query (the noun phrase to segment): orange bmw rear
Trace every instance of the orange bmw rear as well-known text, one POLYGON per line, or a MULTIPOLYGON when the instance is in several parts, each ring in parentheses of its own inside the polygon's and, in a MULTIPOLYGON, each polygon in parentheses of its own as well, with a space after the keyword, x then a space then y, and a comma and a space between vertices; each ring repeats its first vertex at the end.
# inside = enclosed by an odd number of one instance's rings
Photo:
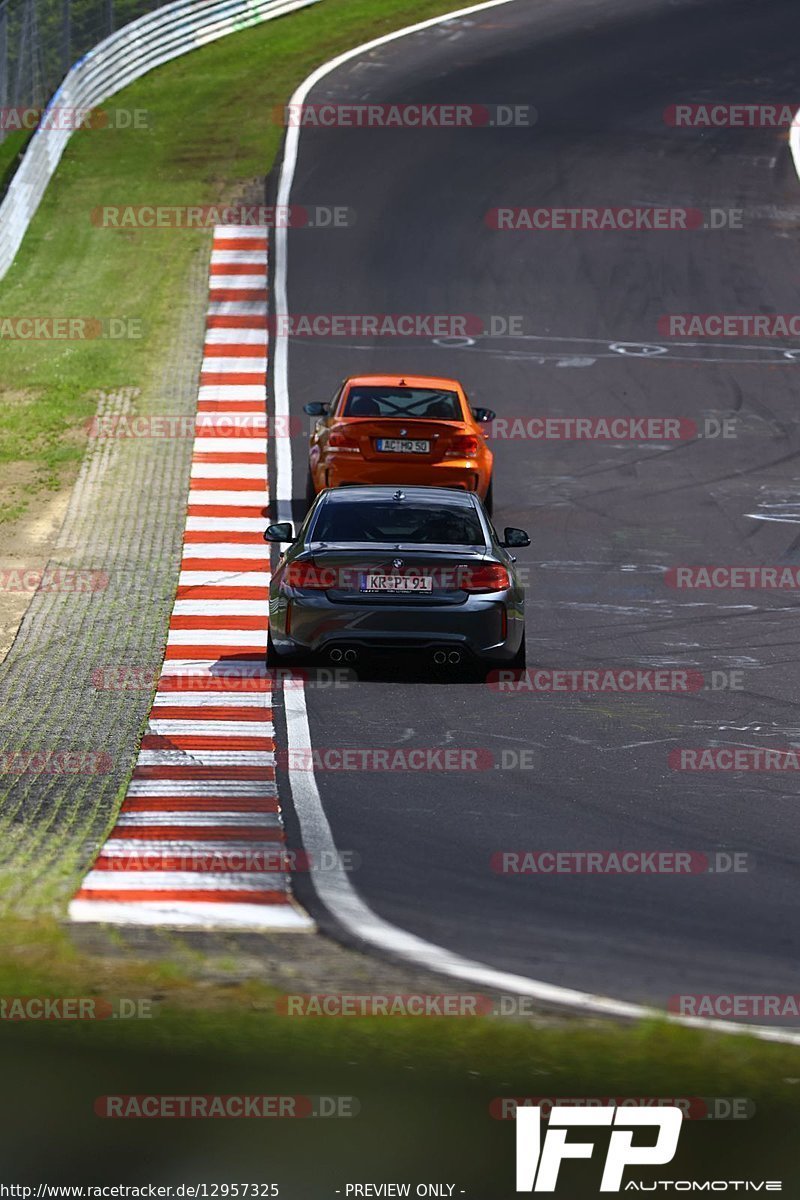
POLYGON ((439 486, 477 492, 491 514, 493 458, 483 426, 496 415, 490 409, 471 408, 463 388, 456 380, 436 377, 372 375, 351 377, 344 381, 330 404, 318 402, 305 405, 304 412, 318 418, 310 440, 306 498, 309 505, 322 489, 365 484, 439 486))

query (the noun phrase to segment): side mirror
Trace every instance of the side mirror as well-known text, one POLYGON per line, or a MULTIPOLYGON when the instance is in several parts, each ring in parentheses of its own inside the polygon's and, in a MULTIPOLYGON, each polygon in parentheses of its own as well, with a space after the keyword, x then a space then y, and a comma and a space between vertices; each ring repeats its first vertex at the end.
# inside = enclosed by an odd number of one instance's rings
POLYGON ((492 421, 496 418, 496 411, 482 407, 474 407, 472 410, 473 415, 478 422, 484 423, 492 421))
POLYGON ((292 522, 283 522, 281 523, 271 524, 265 531, 263 537, 266 542, 285 543, 290 543, 294 541, 294 534, 292 522))
POLYGON ((329 403, 325 402, 312 402, 304 405, 303 410, 307 415, 317 417, 327 415, 330 409, 329 403))
POLYGON ((515 547, 528 547, 531 543, 531 539, 527 532, 521 529, 513 527, 505 527, 503 537, 501 542, 501 546, 510 548, 515 547))

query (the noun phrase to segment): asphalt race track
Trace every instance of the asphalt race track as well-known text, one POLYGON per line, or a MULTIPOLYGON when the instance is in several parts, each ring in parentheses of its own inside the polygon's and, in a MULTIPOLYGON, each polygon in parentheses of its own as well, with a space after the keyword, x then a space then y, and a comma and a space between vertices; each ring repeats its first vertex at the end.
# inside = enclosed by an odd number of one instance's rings
MULTIPOLYGON (((797 773, 672 770, 667 755, 678 747, 772 747, 798 745, 798 597, 791 590, 675 590, 664 579, 679 564, 800 565, 800 498, 797 493, 800 350, 792 339, 716 338, 678 346, 658 332, 666 313, 792 313, 798 298, 800 190, 784 129, 675 129, 664 122, 664 109, 680 101, 800 101, 797 83, 800 13, 795 0, 646 3, 615 0, 521 0, 396 41, 333 72, 309 100, 535 105, 539 119, 532 128, 303 129, 292 199, 296 204, 349 205, 357 219, 348 228, 289 233, 288 285, 290 313, 427 313, 522 317, 523 337, 483 336, 458 346, 400 338, 292 338, 288 352, 292 414, 310 400, 327 400, 346 374, 379 371, 456 375, 472 399, 511 419, 538 415, 733 418, 736 437, 647 442, 496 440, 495 524, 529 529, 528 653, 530 667, 690 667, 706 673, 741 671, 740 688, 681 695, 501 695, 480 683, 432 681, 410 671, 369 675, 348 688, 306 690, 315 747, 469 747, 533 753, 535 768, 456 772, 318 772, 317 780, 337 845, 361 856, 354 884, 371 909, 393 924, 474 960, 555 984, 663 1006, 676 993, 798 991, 800 826, 797 773), (726 874, 505 876, 490 869, 493 852, 518 849, 727 851, 747 854, 747 872, 726 874), (736 210, 740 228, 656 232, 498 231, 485 222, 486 212, 500 206, 594 207, 630 205, 736 210)), ((302 515, 306 441, 293 442, 295 516, 302 515)), ((330 929, 306 882, 298 879, 299 896, 330 929)))

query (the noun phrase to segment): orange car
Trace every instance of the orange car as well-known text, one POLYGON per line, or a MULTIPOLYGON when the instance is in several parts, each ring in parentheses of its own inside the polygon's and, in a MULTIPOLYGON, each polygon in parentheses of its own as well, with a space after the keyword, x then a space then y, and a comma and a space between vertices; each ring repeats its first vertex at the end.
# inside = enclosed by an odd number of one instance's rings
POLYGON ((352 377, 344 381, 331 403, 314 402, 303 407, 307 414, 319 418, 310 439, 306 498, 309 506, 318 492, 326 488, 360 484, 399 484, 449 487, 477 492, 491 515, 493 455, 487 444, 482 424, 494 419, 496 413, 484 408, 471 408, 462 386, 455 380, 435 377, 374 375, 352 377))

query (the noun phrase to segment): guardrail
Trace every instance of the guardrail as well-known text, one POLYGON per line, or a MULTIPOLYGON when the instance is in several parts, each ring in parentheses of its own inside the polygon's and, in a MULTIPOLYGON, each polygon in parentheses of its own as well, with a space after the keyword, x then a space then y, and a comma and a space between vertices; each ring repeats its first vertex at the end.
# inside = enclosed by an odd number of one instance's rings
POLYGON ((219 38, 317 3, 321 0, 179 0, 135 20, 98 44, 71 68, 48 105, 0 205, 0 279, 5 277, 74 130, 44 127, 53 108, 80 110, 93 108, 152 69, 219 38))

